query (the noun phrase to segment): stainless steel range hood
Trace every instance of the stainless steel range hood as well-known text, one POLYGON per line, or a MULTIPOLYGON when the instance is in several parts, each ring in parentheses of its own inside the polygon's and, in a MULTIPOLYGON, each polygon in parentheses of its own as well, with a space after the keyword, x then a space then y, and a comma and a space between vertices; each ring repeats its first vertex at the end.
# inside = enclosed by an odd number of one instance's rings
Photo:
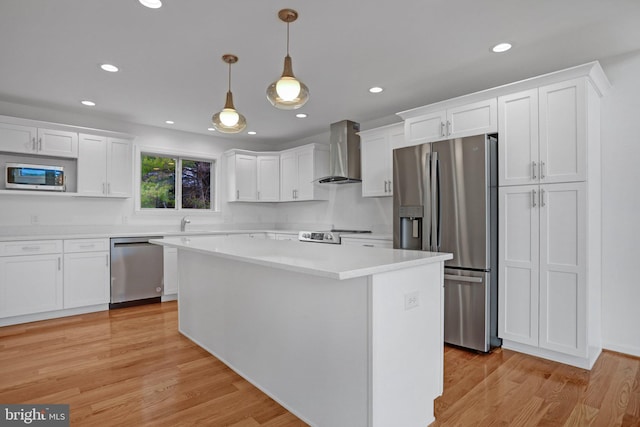
POLYGON ((320 183, 331 183, 340 184, 361 182, 360 145, 360 138, 357 133, 360 129, 359 124, 348 120, 344 120, 330 125, 330 150, 329 169, 330 175, 322 178, 317 181, 320 183))

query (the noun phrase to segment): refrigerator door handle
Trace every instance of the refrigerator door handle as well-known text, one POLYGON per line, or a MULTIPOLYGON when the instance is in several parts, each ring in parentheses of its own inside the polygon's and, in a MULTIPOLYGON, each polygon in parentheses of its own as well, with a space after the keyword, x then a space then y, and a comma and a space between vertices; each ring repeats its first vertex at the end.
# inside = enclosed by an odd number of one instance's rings
POLYGON ((432 194, 431 205, 431 214, 432 218, 431 225, 431 251, 438 251, 440 246, 440 235, 439 231, 440 221, 440 198, 439 165, 438 152, 432 153, 431 190, 432 194))
POLYGON ((431 153, 427 153, 425 157, 423 176, 423 183, 424 193, 422 202, 424 206, 423 221, 423 231, 422 250, 427 251, 432 251, 432 234, 431 230, 432 212, 432 189, 431 184, 432 164, 431 153))
POLYGON ((481 277, 459 276, 457 275, 444 274, 444 279, 446 280, 450 280, 462 282, 481 283, 483 282, 483 278, 481 277))

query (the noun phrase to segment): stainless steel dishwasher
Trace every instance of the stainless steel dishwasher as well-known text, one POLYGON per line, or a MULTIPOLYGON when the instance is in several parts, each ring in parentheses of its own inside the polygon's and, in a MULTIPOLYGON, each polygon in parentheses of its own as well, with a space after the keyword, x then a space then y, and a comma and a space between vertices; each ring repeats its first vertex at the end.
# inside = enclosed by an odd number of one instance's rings
POLYGON ((121 238, 111 238, 110 250, 111 256, 111 293, 110 308, 119 308, 133 305, 160 302, 163 291, 163 247, 149 243, 149 239, 155 239, 163 237, 123 237, 121 238))

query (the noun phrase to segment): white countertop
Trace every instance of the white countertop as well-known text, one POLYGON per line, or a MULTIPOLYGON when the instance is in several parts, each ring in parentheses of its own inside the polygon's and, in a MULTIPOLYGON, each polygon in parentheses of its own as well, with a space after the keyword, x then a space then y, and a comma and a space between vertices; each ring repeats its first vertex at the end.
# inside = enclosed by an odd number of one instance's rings
POLYGON ((448 260, 453 258, 452 254, 443 253, 336 245, 291 241, 231 238, 204 236, 194 236, 192 237, 172 237, 150 241, 157 244, 265 266, 340 280, 365 276, 448 260))
POLYGON ((87 227, 87 230, 79 230, 78 228, 66 229, 58 227, 45 229, 35 227, 31 233, 21 230, 13 234, 0 234, 0 242, 7 241, 59 240, 70 239, 93 239, 119 237, 148 237, 181 236, 209 236, 238 234, 261 233, 288 234, 299 234, 294 230, 276 230, 254 229, 203 230, 193 229, 188 229, 184 232, 176 230, 164 230, 160 227, 157 229, 133 229, 129 230, 94 227, 87 227))
POLYGON ((393 235, 391 234, 364 233, 358 233, 354 234, 344 233, 346 234, 341 234, 341 238, 354 238, 372 240, 386 240, 393 241, 393 235))

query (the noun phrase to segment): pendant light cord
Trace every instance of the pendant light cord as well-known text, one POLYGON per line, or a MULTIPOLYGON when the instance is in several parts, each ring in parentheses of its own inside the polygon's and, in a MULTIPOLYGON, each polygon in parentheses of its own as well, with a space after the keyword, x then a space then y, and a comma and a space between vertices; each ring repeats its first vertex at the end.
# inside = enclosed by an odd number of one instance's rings
POLYGON ((289 56, 289 27, 290 23, 288 21, 287 23, 287 56, 289 56))
POLYGON ((231 63, 228 63, 228 90, 230 93, 231 77, 231 63))

